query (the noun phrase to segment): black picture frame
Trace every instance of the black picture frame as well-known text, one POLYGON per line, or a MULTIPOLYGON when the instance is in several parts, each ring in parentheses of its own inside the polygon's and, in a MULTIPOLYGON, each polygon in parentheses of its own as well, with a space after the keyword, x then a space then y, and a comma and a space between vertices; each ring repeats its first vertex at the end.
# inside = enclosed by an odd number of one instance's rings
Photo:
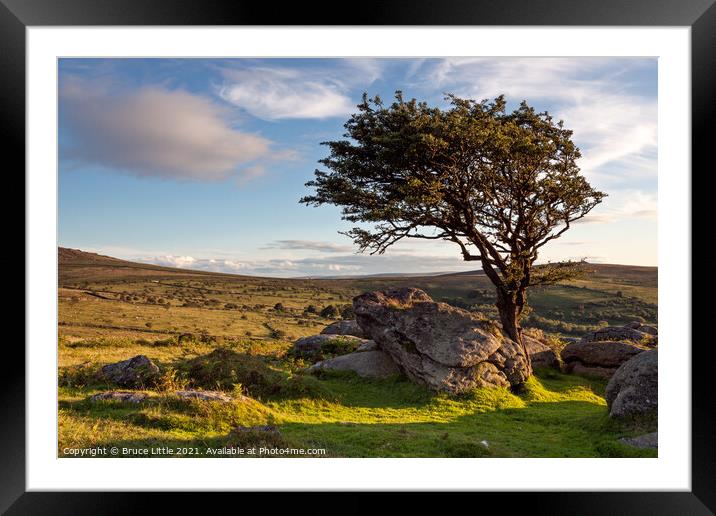
MULTIPOLYGON (((2 140, 6 145, 5 162, 11 156, 17 167, 25 167, 25 29, 32 26, 184 25, 420 25, 691 26, 692 76, 692 171, 681 171, 687 181, 697 170, 704 175, 712 168, 709 130, 715 115, 716 79, 716 0, 663 0, 650 2, 635 0, 461 0, 363 1, 350 10, 341 3, 252 3, 244 1, 137 0, 0 0, 0 99, 2 140)), ((456 501, 469 497, 468 504, 502 503, 508 495, 510 510, 525 505, 532 514, 712 514, 716 509, 716 459, 711 370, 713 346, 708 340, 692 339, 692 492, 486 493, 460 495, 456 501)), ((4 349, 15 367, 3 369, 3 385, 0 391, 0 444, 0 510, 12 514, 123 514, 139 512, 153 502, 161 503, 163 512, 193 510, 195 502, 184 493, 116 493, 25 492, 25 354, 19 346, 4 349)), ((340 505, 353 513, 382 504, 377 494, 350 495, 356 499, 340 505)), ((291 505, 316 506, 315 494, 291 494, 291 505)), ((243 508, 259 503, 255 494, 241 493, 243 508)), ((424 504, 422 495, 414 494, 404 509, 424 504)), ((217 507, 232 494, 212 493, 217 507)))

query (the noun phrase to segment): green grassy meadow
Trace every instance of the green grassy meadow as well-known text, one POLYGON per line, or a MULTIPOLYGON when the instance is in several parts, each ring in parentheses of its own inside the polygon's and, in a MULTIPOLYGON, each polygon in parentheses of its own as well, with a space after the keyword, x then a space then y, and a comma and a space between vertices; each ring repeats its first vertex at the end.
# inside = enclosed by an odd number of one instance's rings
MULTIPOLYGON (((325 448, 325 457, 654 457, 657 451, 636 449, 617 443, 617 438, 653 431, 654 421, 612 422, 607 416, 603 381, 558 373, 553 370, 538 371, 520 395, 501 389, 481 389, 460 397, 436 394, 401 377, 373 381, 342 373, 305 374, 303 370, 308 364, 287 354, 295 338, 316 334, 335 319, 320 315, 325 306, 348 307, 353 296, 367 290, 407 285, 423 288, 435 299, 491 313, 491 292, 485 277, 477 273, 433 276, 421 278, 278 279, 234 276, 143 265, 61 249, 59 274, 58 381, 58 455, 67 456, 66 449, 95 447, 144 448, 169 447, 182 452, 170 456, 208 456, 206 448, 239 447, 325 448), (143 403, 87 400, 93 394, 117 388, 103 382, 97 374, 101 366, 140 354, 146 355, 160 366, 162 377, 143 403), (235 397, 230 403, 179 399, 171 393, 184 388, 227 391, 235 397), (279 432, 235 431, 236 427, 250 427, 273 425, 279 432)), ((557 337, 579 334, 585 328, 640 319, 656 323, 656 268, 594 265, 594 271, 581 280, 532 292, 532 310, 525 325, 542 328, 557 337)))

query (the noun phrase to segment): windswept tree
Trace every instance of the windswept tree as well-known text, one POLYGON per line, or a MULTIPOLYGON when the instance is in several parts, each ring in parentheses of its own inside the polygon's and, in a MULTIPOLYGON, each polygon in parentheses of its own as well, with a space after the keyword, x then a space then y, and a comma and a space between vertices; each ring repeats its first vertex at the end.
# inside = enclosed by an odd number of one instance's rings
POLYGON ((594 189, 581 174, 577 162, 580 152, 571 140, 572 132, 545 112, 537 112, 525 102, 508 114, 504 96, 481 102, 447 95, 449 106, 444 109, 413 100, 405 101, 399 90, 393 103, 386 106, 379 97, 369 99, 365 93, 357 112, 346 122, 344 140, 324 142, 331 154, 319 162, 330 171, 316 170, 314 179, 305 185, 315 188, 315 194, 302 198, 301 202, 310 205, 334 204, 342 207, 343 219, 362 225, 346 232, 362 251, 383 254, 388 247, 405 238, 413 238, 450 241, 458 246, 464 260, 478 262, 497 290, 496 304, 504 332, 512 339, 521 343, 520 317, 527 305, 528 287, 549 284, 574 277, 578 263, 570 262, 534 266, 541 248, 562 235, 601 202, 605 194, 594 189))

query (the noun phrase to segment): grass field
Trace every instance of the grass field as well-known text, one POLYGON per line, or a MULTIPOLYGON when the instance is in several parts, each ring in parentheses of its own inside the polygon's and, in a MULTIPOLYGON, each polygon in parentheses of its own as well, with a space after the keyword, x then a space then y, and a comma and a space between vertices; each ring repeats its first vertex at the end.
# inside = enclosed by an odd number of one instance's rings
MULTIPOLYGON (((655 421, 617 423, 608 419, 603 396, 605 382, 539 370, 519 396, 502 389, 481 389, 461 398, 432 393, 401 378, 369 380, 346 374, 309 375, 302 372, 307 364, 286 354, 297 337, 316 334, 333 320, 320 314, 330 304, 344 311, 354 295, 367 290, 407 285, 425 289, 434 298, 492 314, 491 293, 486 278, 478 273, 445 275, 420 278, 278 279, 234 276, 143 265, 60 248, 58 335, 59 433, 58 454, 67 455, 64 449, 100 446, 184 449, 171 456, 207 455, 207 448, 268 446, 273 447, 322 448, 329 457, 571 457, 656 456, 654 450, 638 450, 618 443, 617 438, 653 430, 655 421), (88 396, 112 388, 97 378, 101 365, 144 354, 159 364, 163 378, 144 403, 87 401, 88 396), (172 393, 181 387, 232 392, 235 400, 227 403, 177 399, 172 393), (280 432, 234 431, 237 426, 250 427, 259 425, 275 425, 280 432)), ((657 275, 655 268, 598 265, 582 280, 533 292, 531 299, 532 312, 525 324, 543 328, 557 335, 574 335, 600 324, 627 322, 638 318, 656 324, 657 275)))

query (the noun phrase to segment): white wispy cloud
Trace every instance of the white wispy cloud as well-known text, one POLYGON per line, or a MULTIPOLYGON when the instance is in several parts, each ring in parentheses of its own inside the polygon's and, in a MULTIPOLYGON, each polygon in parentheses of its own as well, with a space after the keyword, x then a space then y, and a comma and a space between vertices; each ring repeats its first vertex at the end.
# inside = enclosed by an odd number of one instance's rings
POLYGON ((657 216, 657 195, 651 193, 638 190, 625 190, 611 193, 609 197, 605 198, 599 208, 594 210, 587 215, 584 219, 580 219, 579 223, 615 223, 624 220, 644 219, 651 220, 656 220, 657 216))
POLYGON ((634 179, 633 170, 627 175, 622 173, 626 159, 639 166, 636 172, 640 177, 656 177, 657 115, 657 98, 634 93, 624 78, 624 71, 629 67, 637 67, 650 60, 600 58, 451 58, 434 61, 428 60, 415 70, 411 79, 414 86, 435 87, 463 96, 480 100, 493 98, 504 93, 509 101, 519 102, 524 99, 537 108, 543 101, 557 107, 550 113, 557 119, 563 119, 566 126, 574 131, 574 139, 583 151, 580 166, 586 175, 604 184, 613 184, 634 179))
MULTIPOLYGON (((230 110, 218 105, 207 98, 179 90, 169 90, 159 87, 148 87, 116 90, 103 83, 64 77, 60 94, 60 110, 70 132, 70 137, 63 149, 62 158, 76 165, 92 165, 115 169, 137 176, 208 181, 222 180, 233 174, 241 175, 242 167, 247 167, 257 160, 274 158, 270 141, 259 135, 237 130, 231 126, 230 110)), ((256 169, 247 168, 247 174, 251 175, 256 169)))
POLYGON ((258 67, 243 69, 224 69, 225 83, 218 92, 223 99, 259 118, 270 120, 282 119, 323 118, 344 116, 354 109, 354 103, 345 91, 345 87, 339 80, 295 69, 274 67, 258 67))
POLYGON ((470 270, 478 268, 475 264, 462 261, 457 254, 449 258, 445 256, 388 254, 377 256, 362 254, 342 255, 326 257, 312 257, 296 259, 285 258, 281 259, 254 259, 244 260, 220 258, 197 258, 190 256, 161 255, 157 256, 134 256, 129 258, 139 262, 196 270, 259 276, 286 277, 360 275, 409 272, 414 273, 429 273, 470 270))
POLYGON ((391 60, 368 58, 345 58, 338 60, 329 60, 321 64, 316 63, 302 68, 267 64, 251 67, 225 67, 221 69, 224 81, 217 89, 219 96, 228 102, 245 110, 252 115, 267 120, 294 119, 322 119, 334 117, 345 117, 356 110, 357 100, 354 89, 363 90, 382 77, 391 60))
POLYGON ((329 242, 306 240, 277 240, 266 245, 263 249, 275 249, 298 250, 309 250, 332 253, 339 252, 348 252, 352 250, 352 246, 348 245, 343 245, 329 242))

